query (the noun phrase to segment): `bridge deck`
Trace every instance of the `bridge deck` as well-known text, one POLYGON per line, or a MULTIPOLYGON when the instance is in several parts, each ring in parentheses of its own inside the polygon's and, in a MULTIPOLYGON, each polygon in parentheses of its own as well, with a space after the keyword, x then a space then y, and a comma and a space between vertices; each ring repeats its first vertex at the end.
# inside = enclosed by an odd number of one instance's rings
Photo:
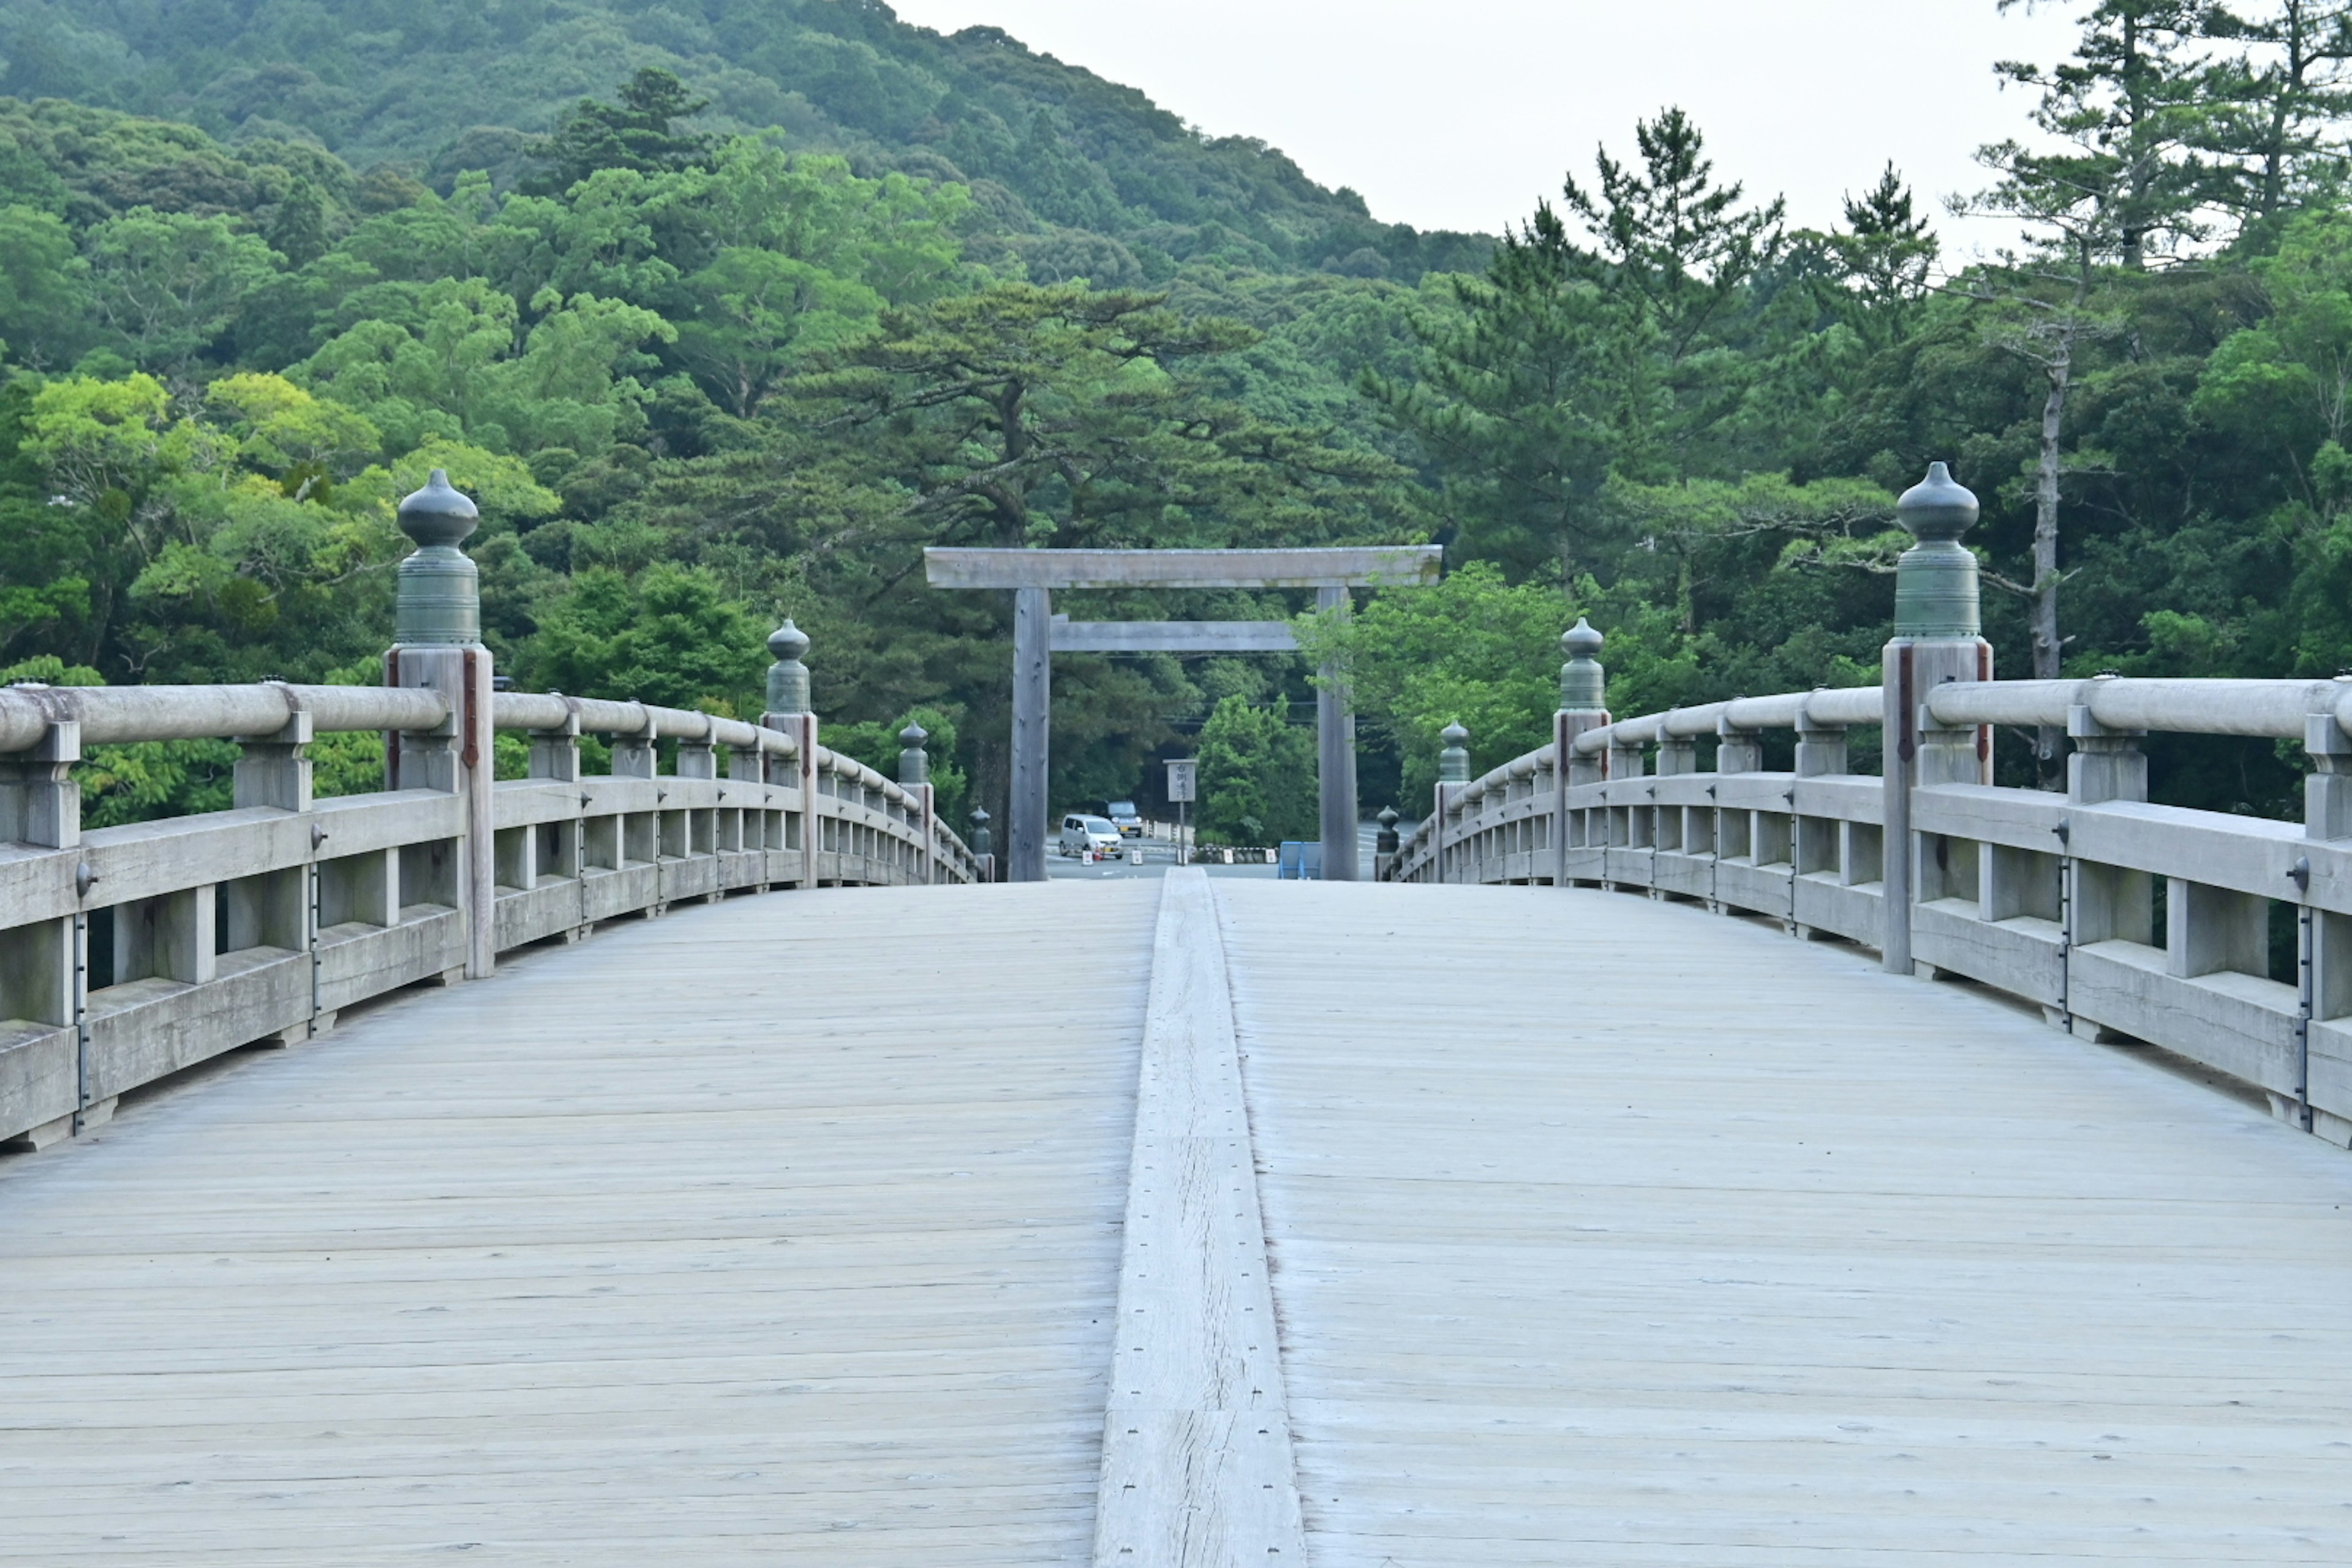
POLYGON ((488 983, 401 1000, 320 1043, 132 1110, 84 1145, 0 1166, 0 1562, 359 1563, 466 1549, 468 1562, 1034 1563, 1082 1556, 1090 1542, 1108 1333, 1156 889, 1089 889, 1080 936, 1064 889, 847 891, 737 900, 526 955, 488 983))
MULTIPOLYGON (((397 1000, 321 1043, 149 1100, 80 1143, 0 1165, 0 1563, 378 1563, 437 1549, 509 1563, 1051 1563, 1090 1556, 1122 1245, 1159 885, 1139 883, 780 896, 690 910, 523 958, 489 983, 397 1000)), ((1353 887, 1215 883, 1265 1237, 1269 1259, 1308 1562, 1329 1564, 2344 1561, 2351 1557, 2352 1163, 2240 1103, 1961 989, 1883 976, 1860 955, 1636 898, 1534 889, 1353 887)), ((1213 975, 1153 990, 1199 1015, 1213 975)))
POLYGON ((2352 1163, 2243 1104, 1961 988, 1888 976, 1857 950, 1796 943, 1768 926, 1613 893, 1441 887, 1401 900, 1316 886, 1223 889, 1309 1541, 1318 1564, 1839 1563, 2352 1561, 2352 1163), (1337 995, 1316 980, 1337 968, 1379 984, 1337 995))

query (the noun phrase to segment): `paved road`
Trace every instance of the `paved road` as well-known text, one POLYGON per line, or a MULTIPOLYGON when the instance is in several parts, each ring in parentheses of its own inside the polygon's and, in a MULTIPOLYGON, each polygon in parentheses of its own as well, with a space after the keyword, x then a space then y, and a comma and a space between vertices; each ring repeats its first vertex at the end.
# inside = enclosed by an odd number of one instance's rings
MULTIPOLYGON (((1132 866, 1124 859, 1105 863, 1089 864, 1049 852, 1047 858, 1048 879, 1056 881, 1108 881, 1162 879, 1174 865, 1175 846, 1167 837, 1152 837, 1140 841, 1128 840, 1129 847, 1141 847, 1145 855, 1142 866, 1132 866)), ((1261 863, 1229 865, 1204 860, 1196 862, 1213 877, 1278 880, 1278 867, 1261 863)))
MULTIPOLYGON (((1049 853, 1047 866, 1049 879, 1098 881, 1163 878, 1174 864, 1174 845, 1169 837, 1155 836, 1141 842, 1146 859, 1139 868, 1123 861, 1090 865, 1049 853)), ((1195 862, 1212 877, 1278 881, 1278 867, 1254 862, 1225 866, 1220 860, 1203 859, 1195 862)), ((1378 822, 1368 819, 1360 824, 1360 866, 1365 878, 1370 875, 1378 830, 1378 822)))

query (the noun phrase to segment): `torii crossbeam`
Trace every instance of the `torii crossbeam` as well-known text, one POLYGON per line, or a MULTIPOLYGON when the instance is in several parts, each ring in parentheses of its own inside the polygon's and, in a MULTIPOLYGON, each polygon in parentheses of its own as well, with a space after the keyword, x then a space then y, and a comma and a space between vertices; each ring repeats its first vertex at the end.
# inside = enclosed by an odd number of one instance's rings
MULTIPOLYGON (((1400 545, 1259 550, 1047 550, 931 548, 925 551, 928 582, 937 589, 1011 589, 1015 595, 1012 760, 1006 864, 1009 880, 1042 880, 1045 878, 1051 656, 1053 651, 1272 652, 1297 647, 1282 623, 1055 623, 1050 604, 1053 588, 1316 588, 1319 607, 1346 606, 1352 587, 1411 585, 1435 581, 1442 564, 1441 546, 1400 545)), ((1353 721, 1334 669, 1327 668, 1318 698, 1318 765, 1323 876, 1328 879, 1357 879, 1357 811, 1353 721)))

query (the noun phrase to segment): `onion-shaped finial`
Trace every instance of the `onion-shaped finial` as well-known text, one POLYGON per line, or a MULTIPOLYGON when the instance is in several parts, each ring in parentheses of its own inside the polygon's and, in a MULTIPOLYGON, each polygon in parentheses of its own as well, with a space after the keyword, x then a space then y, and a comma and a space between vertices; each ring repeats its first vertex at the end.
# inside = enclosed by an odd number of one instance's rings
POLYGON ((397 524, 420 548, 454 547, 471 535, 478 523, 478 510, 474 501, 450 485, 446 469, 433 469, 425 487, 404 498, 398 506, 397 524))
POLYGON ((811 639, 798 628, 792 619, 788 617, 766 640, 766 646, 778 661, 795 661, 801 659, 810 647, 811 639))

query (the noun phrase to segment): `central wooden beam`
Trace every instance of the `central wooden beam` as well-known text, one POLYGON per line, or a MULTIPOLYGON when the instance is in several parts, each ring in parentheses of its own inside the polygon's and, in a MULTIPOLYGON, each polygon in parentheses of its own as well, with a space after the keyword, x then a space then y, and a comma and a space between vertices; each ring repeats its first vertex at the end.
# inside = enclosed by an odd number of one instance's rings
POLYGON ((1223 1568, 1302 1563, 1304 1534, 1262 1209, 1219 914, 1207 875, 1196 868, 1177 868, 1163 880, 1144 1026, 1096 1520, 1095 1568, 1223 1568))
POLYGON ((1443 550, 1435 544, 1261 550, 1058 550, 927 548, 925 553, 928 584, 940 589, 1196 587, 1241 588, 1406 586, 1435 582, 1440 573, 1443 550))

